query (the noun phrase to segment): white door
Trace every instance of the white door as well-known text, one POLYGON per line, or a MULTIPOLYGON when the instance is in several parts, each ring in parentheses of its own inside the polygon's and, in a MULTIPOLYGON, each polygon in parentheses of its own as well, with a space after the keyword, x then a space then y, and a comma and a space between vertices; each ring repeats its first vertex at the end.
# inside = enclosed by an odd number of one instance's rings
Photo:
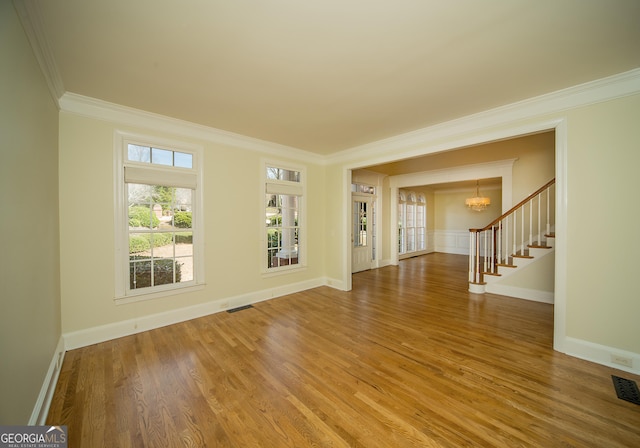
POLYGON ((373 203, 372 198, 354 197, 352 201, 352 273, 358 272, 372 268, 372 253, 373 231, 374 227, 372 221, 374 217, 372 211, 373 203))

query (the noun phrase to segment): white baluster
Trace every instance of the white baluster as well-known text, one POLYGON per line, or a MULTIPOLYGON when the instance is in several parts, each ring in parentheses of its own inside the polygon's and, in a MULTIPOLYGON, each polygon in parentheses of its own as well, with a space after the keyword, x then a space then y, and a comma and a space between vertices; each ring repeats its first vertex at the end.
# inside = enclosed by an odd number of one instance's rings
POLYGON ((480 233, 476 231, 476 243, 475 247, 476 255, 476 273, 475 271, 476 279, 476 283, 480 283, 480 233))
POLYGON ((529 209, 530 214, 529 227, 529 237, 528 244, 532 244, 533 242, 533 202, 534 198, 530 198, 532 199, 529 202, 529 209))
POLYGON ((508 260, 509 240, 509 217, 507 216, 504 221, 505 227, 504 251, 504 263, 508 265, 508 260))
POLYGON ((525 219, 525 207, 524 204, 521 208, 522 212, 521 227, 521 255, 524 255, 524 235, 525 227, 524 223, 525 219))
POLYGON ((498 264, 502 263, 502 221, 501 219, 498 223, 497 247, 496 251, 497 253, 497 260, 498 264))
POLYGON ((470 236, 469 241, 470 239, 469 250, 469 282, 474 282, 474 274, 473 270, 474 262, 474 256, 475 252, 474 247, 474 239, 475 241, 474 233, 476 232, 470 232, 470 236))
POLYGON ((547 194, 547 207, 546 226, 546 234, 549 235, 550 233, 550 191, 551 187, 549 187, 546 192, 547 194))
POLYGON ((541 194, 539 194, 538 197, 538 218, 537 231, 538 229, 537 244, 541 246, 541 240, 542 242, 541 235, 541 194))
POLYGON ((516 217, 517 213, 517 209, 513 214, 513 249, 512 254, 515 255, 517 251, 517 242, 516 238, 517 232, 517 221, 516 217))

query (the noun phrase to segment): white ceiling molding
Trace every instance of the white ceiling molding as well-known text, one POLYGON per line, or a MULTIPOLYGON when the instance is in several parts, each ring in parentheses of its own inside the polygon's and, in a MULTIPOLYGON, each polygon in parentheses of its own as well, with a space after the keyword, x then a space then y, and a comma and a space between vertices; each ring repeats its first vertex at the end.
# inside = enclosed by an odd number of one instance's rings
MULTIPOLYGON (((433 144, 434 141, 459 136, 471 132, 516 122, 523 119, 557 113, 571 109, 640 93, 640 68, 619 74, 543 95, 428 127, 346 150, 327 156, 327 163, 353 164, 353 169, 358 166, 357 160, 366 160, 366 165, 370 166, 472 145, 477 143, 477 137, 461 138, 442 144, 433 144)), ((513 137, 514 128, 504 131, 497 131, 485 136, 486 142, 513 137)), ((552 120, 546 129, 553 129, 557 120, 552 120)), ((530 128, 523 128, 522 135, 533 132, 530 128)))
POLYGON ((469 165, 429 171, 399 175, 389 177, 389 184, 392 189, 410 188, 420 186, 426 186, 436 184, 480 179, 498 177, 502 177, 502 202, 503 212, 512 207, 512 191, 513 165, 517 159, 507 159, 500 161, 469 165))
POLYGON ((40 9, 36 7, 34 2, 30 2, 14 0, 14 5, 32 49, 35 57, 45 78, 49 91, 55 102, 59 108, 59 98, 63 95, 65 91, 61 76, 51 49, 43 31, 42 22, 40 15, 40 9))
POLYGON ((91 118, 103 120, 131 127, 138 127, 161 132, 167 132, 186 137, 246 150, 254 151, 307 163, 324 164, 324 157, 314 153, 225 131, 193 123, 108 102, 68 92, 59 99, 60 110, 91 118))

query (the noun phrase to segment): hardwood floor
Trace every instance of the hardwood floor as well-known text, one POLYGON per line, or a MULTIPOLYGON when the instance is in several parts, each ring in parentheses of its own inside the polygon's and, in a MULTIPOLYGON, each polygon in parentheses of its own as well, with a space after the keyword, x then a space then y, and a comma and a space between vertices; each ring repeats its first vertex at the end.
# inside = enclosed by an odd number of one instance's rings
POLYGON ((234 313, 223 313, 67 352, 50 410, 47 424, 68 425, 69 447, 349 447, 459 447, 463 446, 606 447, 640 447, 640 406, 616 398, 611 373, 640 382, 637 376, 563 355, 552 350, 553 306, 489 294, 476 295, 466 292, 466 256, 432 254, 403 261, 400 265, 354 274, 352 292, 339 292, 326 286, 257 304, 252 308, 234 313))

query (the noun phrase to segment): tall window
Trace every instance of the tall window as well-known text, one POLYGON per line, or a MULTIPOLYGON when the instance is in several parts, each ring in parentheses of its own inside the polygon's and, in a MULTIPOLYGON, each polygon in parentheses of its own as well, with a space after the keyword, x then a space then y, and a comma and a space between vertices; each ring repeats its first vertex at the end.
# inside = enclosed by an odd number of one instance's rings
POLYGON ((404 254, 426 250, 426 200, 423 194, 417 195, 413 192, 399 191, 398 204, 398 254, 404 254))
POLYGON ((304 250, 302 237, 303 227, 304 173, 302 169, 267 163, 264 168, 265 186, 265 229, 263 234, 265 242, 265 256, 264 271, 271 272, 285 270, 300 267, 303 263, 304 250))
POLYGON ((416 220, 415 224, 416 240, 416 250, 421 251, 426 250, 426 199, 424 194, 420 194, 417 196, 416 209, 416 220))
POLYGON ((416 214, 415 193, 410 192, 407 196, 407 200, 405 210, 406 243, 405 252, 414 252, 416 249, 415 242, 416 218, 416 214))
POLYGON ((118 239, 116 252, 117 264, 116 299, 139 297, 153 293, 166 293, 203 283, 201 222, 200 209, 200 177, 198 169, 198 151, 149 142, 123 135, 117 149, 117 221, 120 225, 116 230, 118 239))
POLYGON ((403 255, 406 251, 406 239, 407 241, 406 232, 406 195, 403 191, 399 191, 398 198, 398 253, 403 255))

